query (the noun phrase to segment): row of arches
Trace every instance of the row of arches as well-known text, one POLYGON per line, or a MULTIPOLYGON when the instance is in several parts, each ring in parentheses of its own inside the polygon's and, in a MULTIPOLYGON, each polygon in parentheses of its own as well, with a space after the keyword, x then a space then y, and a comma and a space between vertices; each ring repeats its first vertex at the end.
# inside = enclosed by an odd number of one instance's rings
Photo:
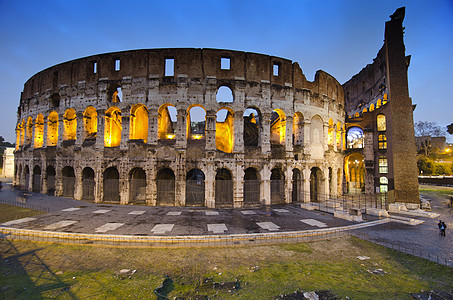
POLYGON ((67 108, 61 119, 56 111, 50 112, 46 121, 43 114, 38 114, 36 118, 29 117, 18 124, 16 130, 16 150, 21 146, 33 144, 34 149, 46 146, 57 146, 61 134, 61 141, 74 141, 79 138, 83 140, 99 138, 103 138, 104 147, 115 147, 120 145, 123 130, 129 130, 129 140, 137 140, 147 143, 151 134, 157 134, 157 140, 175 140, 183 131, 177 129, 186 127, 185 131, 187 140, 204 140, 208 130, 215 130, 215 145, 217 150, 232 154, 238 131, 242 131, 242 137, 244 146, 256 147, 261 145, 263 133, 269 132, 269 144, 274 145, 286 145, 287 141, 287 135, 292 134, 291 142, 294 146, 303 145, 308 142, 313 146, 323 147, 325 134, 327 134, 327 144, 342 149, 344 126, 341 122, 334 123, 330 118, 326 124, 320 116, 316 115, 307 120, 300 112, 296 112, 291 118, 291 122, 288 126, 288 117, 282 109, 274 109, 267 122, 258 108, 254 107, 248 107, 242 112, 236 112, 228 107, 222 107, 216 112, 207 112, 202 105, 195 104, 190 106, 186 111, 182 110, 178 111, 174 105, 167 103, 160 106, 157 112, 157 130, 150 128, 150 124, 155 124, 154 115, 150 115, 148 108, 142 104, 135 105, 129 110, 128 128, 123 128, 124 117, 120 108, 116 106, 112 106, 105 111, 98 111, 92 106, 87 107, 79 118, 74 108, 67 108), (99 133, 99 126, 104 124, 104 131, 99 133), (304 140, 305 135, 311 136, 309 141, 304 140), (242 124, 237 121, 242 118, 242 124), (309 124, 308 131, 304 129, 309 124), (324 127, 329 128, 325 133, 324 127))
MULTIPOLYGON (((16 168, 16 180, 22 189, 54 194, 56 190, 60 190, 59 194, 64 197, 75 198, 77 192, 80 192, 80 199, 87 201, 128 204, 149 204, 150 193, 156 192, 156 200, 155 205, 164 206, 171 206, 178 205, 176 197, 177 189, 182 187, 178 183, 174 172, 169 168, 163 168, 158 171, 154 180, 150 180, 144 169, 137 167, 131 169, 128 173, 127 178, 121 178, 119 171, 116 167, 108 167, 103 171, 101 176, 96 177, 95 172, 91 167, 84 167, 79 175, 72 166, 65 166, 57 176, 54 166, 47 166, 44 171, 37 164, 31 171, 27 164, 22 168, 19 164, 16 168), (97 186, 102 187, 101 199, 96 199, 97 186), (127 195, 127 202, 121 201, 125 191, 127 195), (126 184, 128 189, 123 189, 126 184)), ((304 194, 309 192, 304 190, 301 171, 297 168, 292 170, 292 184, 291 199, 286 199, 285 194, 286 180, 285 175, 281 168, 273 168, 270 175, 270 204, 282 204, 292 202, 304 202, 304 194)), ((202 170, 195 168, 188 171, 185 177, 184 187, 185 191, 185 206, 207 206, 206 179, 205 174, 202 170)), ((221 168, 216 171, 213 182, 215 207, 234 207, 234 202, 233 192, 235 183, 231 171, 225 168, 221 168)), ((264 181, 257 170, 252 166, 244 170, 244 175, 242 179, 243 201, 243 206, 257 206, 265 204, 261 198, 264 181)), ((313 167, 310 171, 310 201, 315 202, 319 201, 324 189, 322 185, 323 173, 319 168, 313 167)), ((329 184, 332 184, 331 169, 329 167, 329 184)))

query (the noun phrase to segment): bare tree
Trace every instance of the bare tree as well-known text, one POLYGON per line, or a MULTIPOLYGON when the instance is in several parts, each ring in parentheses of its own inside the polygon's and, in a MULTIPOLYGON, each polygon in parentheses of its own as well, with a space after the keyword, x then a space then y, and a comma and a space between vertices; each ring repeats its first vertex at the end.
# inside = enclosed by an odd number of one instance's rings
POLYGON ((414 123, 415 135, 419 137, 424 136, 436 137, 445 136, 445 129, 444 129, 436 123, 434 122, 422 121, 421 121, 414 123))

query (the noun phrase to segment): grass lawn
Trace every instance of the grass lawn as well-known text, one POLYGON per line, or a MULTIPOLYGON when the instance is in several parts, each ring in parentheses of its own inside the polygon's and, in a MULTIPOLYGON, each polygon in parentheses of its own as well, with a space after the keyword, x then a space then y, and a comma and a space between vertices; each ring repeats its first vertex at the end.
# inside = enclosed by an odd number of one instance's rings
POLYGON ((9 221, 26 217, 30 217, 35 215, 42 214, 42 212, 25 208, 15 206, 11 205, 5 204, 0 203, 0 223, 3 223, 9 221))

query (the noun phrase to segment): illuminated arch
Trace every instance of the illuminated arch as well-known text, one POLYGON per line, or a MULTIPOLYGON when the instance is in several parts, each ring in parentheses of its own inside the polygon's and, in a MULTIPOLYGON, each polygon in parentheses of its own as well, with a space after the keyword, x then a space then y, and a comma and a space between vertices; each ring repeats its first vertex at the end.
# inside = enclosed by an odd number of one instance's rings
POLYGON ((58 129, 59 125, 58 114, 56 111, 53 111, 49 114, 48 119, 47 142, 47 146, 55 146, 57 145, 58 137, 58 129))
POLYGON ((386 131, 386 116, 384 114, 380 114, 376 116, 377 130, 379 131, 386 131))
POLYGON ((147 142, 148 134, 148 121, 149 113, 147 107, 142 104, 137 104, 131 109, 130 126, 130 133, 129 138, 132 140, 141 140, 145 143, 147 142))
POLYGON ((293 144, 297 146, 302 146, 304 142, 304 136, 303 132, 304 124, 304 118, 301 112, 296 112, 293 117, 293 144))
POLYGON ((34 141, 34 148, 41 148, 43 145, 44 125, 44 119, 42 114, 38 114, 35 124, 34 141))
POLYGON ((26 138, 25 144, 31 144, 33 131, 33 121, 32 117, 28 117, 26 125, 26 133, 25 140, 26 138))
POLYGON ((84 137, 85 139, 92 138, 96 137, 97 133, 97 113, 96 109, 92 106, 90 106, 85 109, 83 116, 84 124, 84 137))
POLYGON ((364 158, 362 154, 358 153, 354 153, 349 155, 345 158, 345 166, 344 166, 346 182, 347 192, 352 194, 356 194, 364 192, 365 186, 365 177, 364 158))
POLYGON ((231 89, 227 86, 220 86, 217 91, 216 96, 216 101, 219 103, 232 103, 234 100, 233 94, 231 89))
POLYGON ((227 108, 222 108, 217 112, 216 117, 216 127, 215 136, 216 148, 221 151, 228 153, 232 153, 234 144, 234 129, 233 125, 234 119, 234 115, 233 111, 227 108))
POLYGON ((375 110, 375 105, 372 103, 370 106, 369 110, 370 112, 375 110))
POLYGON ((168 104, 164 104, 159 107, 158 113, 158 139, 175 139, 176 135, 175 133, 176 129, 177 121, 177 111, 174 105, 168 104))
POLYGON ((20 144, 22 147, 25 143, 25 121, 23 118, 22 121, 20 125, 20 144))
POLYGON ((285 144, 286 130, 286 116, 284 112, 280 109, 277 109, 273 110, 271 115, 270 130, 270 140, 271 144, 283 145, 285 144))
POLYGON ((335 137, 334 134, 335 129, 334 124, 332 119, 329 119, 328 124, 328 145, 330 146, 334 144, 335 137))
POLYGON ((77 118, 75 110, 71 108, 70 108, 65 111, 65 113, 63 118, 64 126, 64 130, 63 139, 66 140, 74 140, 76 139, 77 125, 77 118))
POLYGON ((115 147, 120 145, 121 139, 122 123, 121 112, 119 108, 113 106, 106 111, 105 120, 104 143, 105 147, 115 147))
POLYGON ((200 105, 195 104, 190 106, 187 111, 187 139, 199 140, 205 138, 206 115, 205 109, 200 105))
POLYGON ((261 116, 260 111, 256 108, 252 107, 248 107, 244 112, 243 117, 244 127, 243 132, 243 136, 244 146, 250 146, 254 147, 258 146, 259 142, 259 137, 261 125, 261 116))
POLYGON ((359 127, 355 126, 350 128, 349 127, 347 134, 347 148, 350 149, 363 148, 364 146, 363 130, 359 127))

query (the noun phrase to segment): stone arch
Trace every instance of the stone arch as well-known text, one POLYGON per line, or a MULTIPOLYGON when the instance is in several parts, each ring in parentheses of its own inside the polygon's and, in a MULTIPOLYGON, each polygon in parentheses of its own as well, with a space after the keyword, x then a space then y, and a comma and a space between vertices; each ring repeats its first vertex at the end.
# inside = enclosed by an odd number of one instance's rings
POLYGON ((25 165, 24 168, 24 180, 23 189, 25 190, 29 190, 30 184, 30 173, 28 165, 25 165))
POLYGON ((243 197, 244 205, 249 206, 256 206, 260 205, 260 186, 259 173, 254 167, 250 167, 244 170, 244 178, 243 197))
POLYGON ((377 130, 380 131, 386 131, 386 118, 385 114, 379 114, 376 116, 377 130))
POLYGON ((343 194, 342 187, 342 179, 343 177, 341 168, 338 168, 337 171, 337 193, 338 195, 342 195, 343 194))
POLYGON ((146 178, 146 173, 142 168, 136 167, 131 170, 129 176, 130 180, 129 185, 129 203, 142 204, 146 203, 146 185, 147 187, 146 178))
POLYGON ((186 206, 205 206, 205 176, 202 170, 194 168, 189 171, 186 176, 186 206))
POLYGON ((333 146, 333 145, 335 141, 335 135, 334 137, 335 128, 333 120, 330 118, 328 122, 328 146, 333 146))
POLYGON ((61 173, 62 177, 62 196, 65 197, 72 198, 74 197, 75 185, 76 181, 75 180, 75 175, 74 168, 70 166, 66 166, 62 169, 61 173))
POLYGON ((164 168, 158 171, 157 178, 157 205, 175 206, 175 174, 170 168, 164 168))
POLYGON ((203 106, 196 104, 190 106, 187 110, 187 139, 192 140, 196 140, 205 139, 206 117, 206 111, 203 106))
POLYGON ((41 170, 40 166, 36 165, 33 170, 33 176, 32 191, 36 193, 41 193, 41 170))
POLYGON ((216 149, 226 153, 232 153, 234 145, 234 112, 229 108, 222 108, 217 111, 216 117, 216 124, 215 137, 216 149))
POLYGON ((85 167, 82 171, 82 199, 86 201, 94 201, 95 199, 95 174, 94 170, 90 167, 85 167))
POLYGON ((362 154, 356 152, 349 155, 345 157, 345 169, 346 187, 347 193, 354 194, 358 194, 364 192, 365 186, 365 177, 364 158, 362 154))
POLYGON ((216 93, 216 101, 219 103, 230 103, 234 102, 234 98, 232 90, 229 86, 225 85, 221 85, 218 89, 216 93))
POLYGON ((313 167, 312 169, 311 167, 310 180, 310 201, 313 202, 321 202, 322 200, 322 196, 324 195, 323 190, 322 183, 323 177, 321 169, 317 167, 313 167))
POLYGON ((116 167, 109 167, 104 171, 103 176, 103 201, 106 202, 110 202, 119 203, 120 201, 120 193, 119 184, 120 186, 119 177, 119 173, 116 167))
POLYGON ((123 101, 123 95, 121 87, 118 83, 111 83, 109 87, 107 92, 108 98, 112 103, 119 103, 123 101))
POLYGON ((131 108, 130 125, 129 140, 140 140, 146 143, 148 138, 148 126, 149 114, 148 110, 145 105, 141 104, 136 104, 131 108))
POLYGON ((348 128, 346 140, 347 138, 347 149, 360 149, 364 147, 363 129, 358 126, 353 126, 353 127, 348 128))
POLYGON ((215 207, 233 207, 233 183, 231 171, 225 168, 222 168, 217 170, 215 178, 215 207))
POLYGON ((54 167, 52 166, 47 166, 46 171, 47 190, 47 194, 52 195, 56 194, 55 193, 55 182, 56 172, 54 167))
POLYGON ((26 124, 24 119, 22 119, 22 122, 20 124, 20 144, 21 146, 25 145, 25 128, 26 124))
POLYGON ((285 176, 281 168, 277 167, 271 170, 271 175, 270 179, 271 183, 271 204, 284 204, 285 202, 285 176))
POLYGON ((303 146, 304 140, 304 131, 303 133, 304 127, 304 118, 301 112, 296 112, 293 117, 293 126, 292 130, 293 134, 293 145, 296 146, 303 146))
POLYGON ((115 147, 120 145, 121 140, 122 122, 121 111, 118 107, 112 106, 106 112, 105 119, 104 142, 105 147, 115 147))
POLYGON ((280 109, 274 109, 271 114, 270 131, 270 141, 272 145, 284 145, 285 143, 286 131, 286 116, 284 112, 280 109))
POLYGON ((32 117, 28 117, 27 120, 26 126, 26 130, 25 143, 26 145, 31 144, 32 140, 33 128, 33 121, 32 117))
POLYGON ((342 144, 342 126, 341 122, 337 122, 336 127, 336 140, 337 150, 339 151, 343 149, 342 144))
POLYGON ((261 126, 261 114, 258 108, 253 107, 249 107, 244 111, 243 118, 243 139, 245 147, 256 147, 259 145, 261 126))
POLYGON ((57 111, 53 111, 49 114, 48 118, 47 141, 47 146, 56 146, 57 144, 58 139, 58 135, 59 119, 57 111))
POLYGON ((303 197, 302 188, 302 176, 300 170, 296 168, 295 167, 292 171, 292 202, 294 203, 298 203, 302 202, 303 197))
POLYGON ((51 107, 56 108, 60 106, 60 95, 57 93, 55 93, 50 96, 50 101, 51 107))
POLYGON ((176 135, 177 117, 177 111, 175 106, 171 104, 167 103, 160 106, 158 110, 158 139, 163 140, 170 140, 175 139, 176 135))
POLYGON ((74 109, 70 108, 65 111, 64 117, 63 115, 64 129, 63 140, 74 140, 76 139, 77 125, 77 119, 76 112, 74 109))
POLYGON ((96 109, 92 106, 88 106, 85 110, 83 114, 84 126, 84 139, 96 138, 97 134, 97 113, 96 109))
POLYGON ((34 148, 40 148, 43 146, 44 124, 44 118, 42 114, 38 114, 37 119, 36 117, 34 136, 34 148))

